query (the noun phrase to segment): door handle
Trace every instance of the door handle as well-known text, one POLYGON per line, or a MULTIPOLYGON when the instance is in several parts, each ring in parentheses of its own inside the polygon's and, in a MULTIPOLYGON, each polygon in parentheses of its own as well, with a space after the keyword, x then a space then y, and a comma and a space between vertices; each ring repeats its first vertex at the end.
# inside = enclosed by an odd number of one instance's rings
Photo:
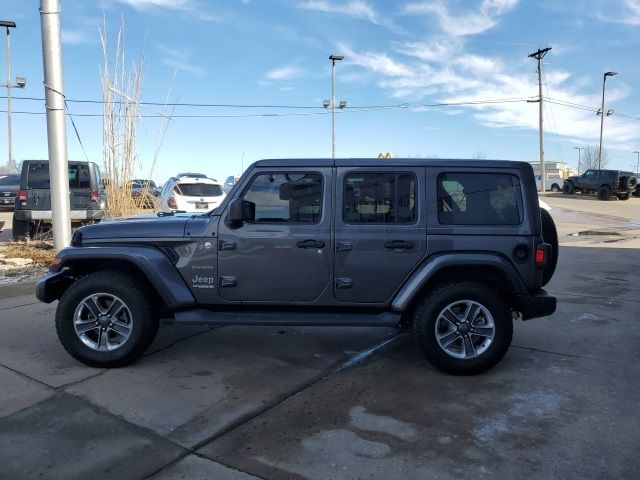
POLYGON ((319 241, 308 239, 310 240, 298 241, 297 243, 297 247, 302 248, 316 248, 320 249, 325 247, 325 242, 321 241, 319 241))
POLYGON ((413 242, 406 241, 400 240, 395 240, 393 241, 389 241, 385 242, 385 248, 394 250, 401 249, 412 249, 413 247, 413 242))
POLYGON ((352 250, 353 246, 351 242, 345 241, 338 241, 336 244, 336 250, 337 252, 344 251, 348 251, 352 250))
POLYGON ((237 243, 228 241, 220 240, 219 243, 219 251, 228 250, 235 250, 237 247, 237 243))

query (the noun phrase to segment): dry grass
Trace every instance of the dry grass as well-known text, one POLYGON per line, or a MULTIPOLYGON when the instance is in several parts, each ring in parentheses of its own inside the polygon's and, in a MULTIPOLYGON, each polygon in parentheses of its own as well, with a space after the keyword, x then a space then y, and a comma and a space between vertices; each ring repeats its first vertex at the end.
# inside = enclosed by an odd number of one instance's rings
MULTIPOLYGON (((157 206, 155 202, 148 202, 154 196, 145 191, 140 197, 132 198, 131 180, 137 178, 135 174, 138 158, 136 151, 138 126, 140 121, 141 96, 144 73, 144 57, 128 66, 125 62, 124 35, 124 23, 121 24, 112 52, 108 42, 105 23, 100 31, 100 37, 103 54, 103 64, 101 70, 101 81, 103 93, 103 158, 106 189, 108 201, 105 214, 109 218, 127 216, 139 213, 151 204, 157 206)), ((162 143, 171 115, 156 111, 161 118, 155 150, 146 178, 151 179, 162 143)))
POLYGON ((33 260, 33 265, 38 266, 44 266, 49 265, 56 252, 51 244, 41 242, 17 242, 19 243, 6 244, 0 251, 4 256, 6 258, 28 258, 33 260))

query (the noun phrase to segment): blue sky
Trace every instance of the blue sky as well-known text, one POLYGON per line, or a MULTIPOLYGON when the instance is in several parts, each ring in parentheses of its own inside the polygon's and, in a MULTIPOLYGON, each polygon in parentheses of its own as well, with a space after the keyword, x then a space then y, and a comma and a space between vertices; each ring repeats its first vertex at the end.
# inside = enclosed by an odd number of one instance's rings
MULTIPOLYGON (((640 150, 640 0, 575 0, 570 2, 511 0, 387 0, 218 0, 61 0, 65 92, 68 99, 101 99, 99 70, 102 60, 98 28, 105 21, 110 42, 124 21, 126 56, 132 62, 144 55, 143 101, 195 103, 321 107, 323 99, 330 97, 330 53, 346 56, 337 66, 337 100, 346 100, 349 107, 407 104, 411 107, 345 112, 337 116, 337 155, 365 157, 388 151, 397 156, 471 157, 483 151, 487 158, 530 160, 538 158, 538 105, 522 100, 537 95, 536 63, 526 55, 549 44, 553 49, 545 59, 544 94, 561 102, 571 102, 589 109, 545 104, 546 158, 577 164, 576 146, 598 145, 599 119, 591 109, 600 107, 603 72, 613 70, 621 74, 607 81, 607 109, 639 118, 616 115, 605 118, 605 147, 609 149, 610 166, 628 169, 635 160, 634 150, 640 150), (490 99, 519 99, 510 103, 433 107, 416 105, 478 101, 490 99)), ((245 167, 255 159, 271 157, 330 157, 331 119, 319 109, 175 107, 174 115, 225 115, 315 113, 311 115, 269 117, 179 118, 170 121, 152 178, 160 182, 178 171, 200 171, 221 179, 240 172, 243 155, 245 167)), ((27 77, 28 86, 13 95, 43 98, 39 1, 3 0, 0 18, 18 23, 12 34, 12 74, 27 77)), ((45 116, 15 114, 13 151, 16 159, 47 158, 45 116)), ((160 119, 143 117, 139 127, 138 174, 145 177, 156 146, 160 119)), ((76 124, 90 159, 102 162, 102 122, 100 117, 76 117, 76 124)), ((44 112, 44 101, 14 100, 13 111, 44 112)), ((70 124, 67 129, 69 158, 81 160, 84 156, 70 124)), ((71 113, 102 113, 100 104, 69 103, 71 113)), ((0 114, 0 162, 6 162, 6 114, 0 114)), ((163 108, 147 106, 140 113, 154 115, 163 108)), ((2 74, 4 79, 4 49, 2 45, 2 74)))

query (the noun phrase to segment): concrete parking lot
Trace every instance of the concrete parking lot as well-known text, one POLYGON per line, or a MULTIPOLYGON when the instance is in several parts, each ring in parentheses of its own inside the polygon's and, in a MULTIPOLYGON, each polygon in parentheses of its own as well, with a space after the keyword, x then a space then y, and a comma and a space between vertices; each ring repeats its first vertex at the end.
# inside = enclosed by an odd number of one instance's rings
POLYGON ((488 373, 473 378, 442 375, 423 359, 407 334, 372 328, 162 327, 154 344, 141 360, 125 369, 103 370, 86 367, 69 357, 56 339, 52 318, 56 306, 37 303, 34 296, 15 289, 0 290, 0 478, 236 479, 467 478, 576 478, 603 479, 640 478, 640 312, 640 199, 610 202, 551 195, 546 196, 558 225, 562 244, 558 269, 548 289, 559 298, 558 310, 553 316, 515 324, 513 346, 503 361, 488 373), (597 235, 592 232, 617 232, 613 235, 597 235))

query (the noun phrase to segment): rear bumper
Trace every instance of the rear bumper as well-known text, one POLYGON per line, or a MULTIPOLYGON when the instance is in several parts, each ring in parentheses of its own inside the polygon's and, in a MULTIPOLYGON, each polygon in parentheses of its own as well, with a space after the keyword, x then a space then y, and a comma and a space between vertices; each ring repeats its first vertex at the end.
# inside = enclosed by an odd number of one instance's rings
POLYGON ((520 312, 521 312, 523 320, 547 316, 553 314, 556 309, 557 299, 541 288, 540 290, 521 295, 515 295, 513 309, 520 312))
MULTIPOLYGON (((15 210, 14 215, 17 220, 34 221, 42 221, 50 224, 52 220, 52 214, 51 210, 15 210)), ((72 222, 80 222, 88 220, 95 220, 102 219, 104 215, 104 210, 70 210, 70 217, 72 222)))

